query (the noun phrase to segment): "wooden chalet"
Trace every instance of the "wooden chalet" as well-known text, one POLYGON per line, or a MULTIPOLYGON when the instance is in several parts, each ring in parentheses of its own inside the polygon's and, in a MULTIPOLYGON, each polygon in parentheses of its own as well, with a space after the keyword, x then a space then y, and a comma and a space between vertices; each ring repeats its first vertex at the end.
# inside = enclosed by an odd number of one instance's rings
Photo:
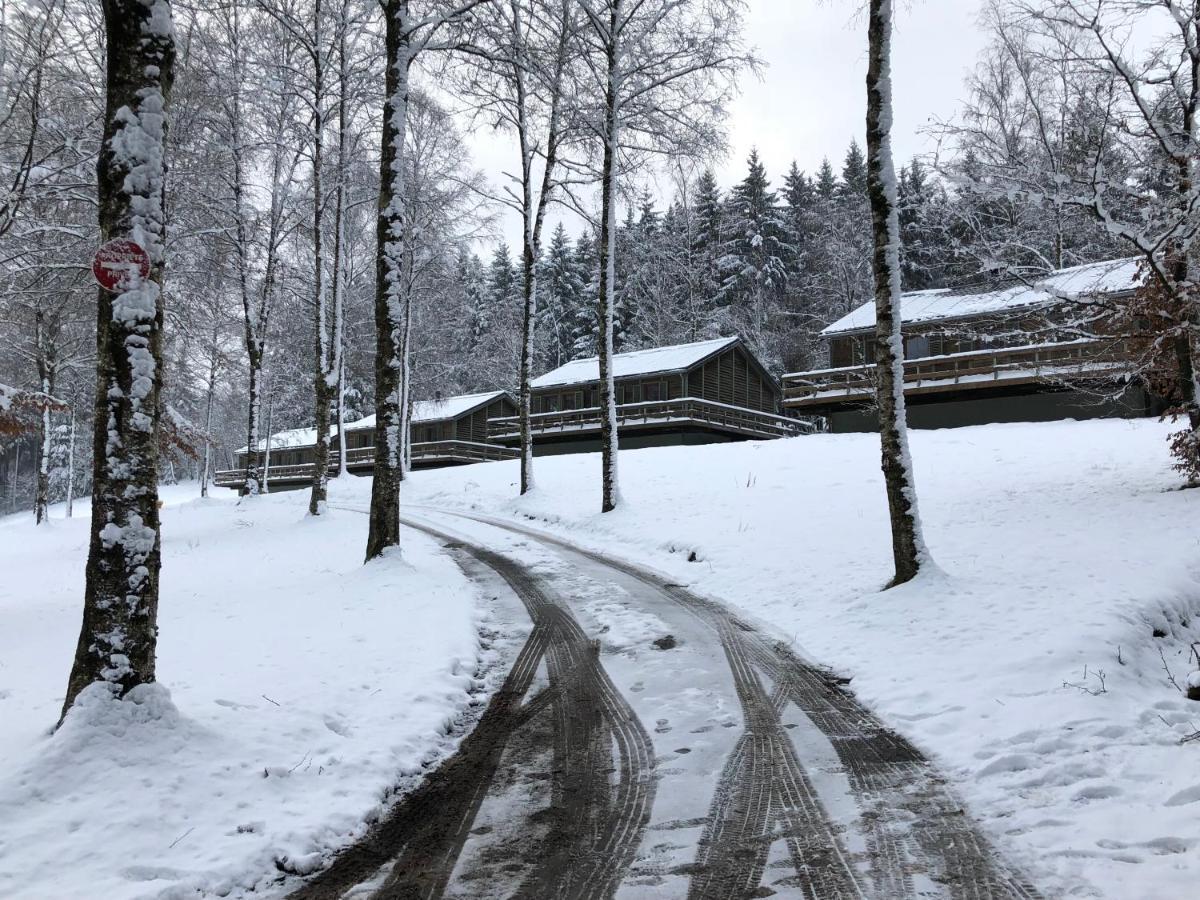
MULTIPOLYGON (((776 381, 737 336, 701 342, 615 354, 613 363, 617 394, 618 440, 622 448, 680 445, 793 436, 811 430, 807 424, 780 414, 781 391, 776 381)), ((600 448, 600 389, 597 357, 572 361, 531 381, 531 420, 534 449, 537 455, 594 451, 600 448)), ((510 447, 519 447, 519 421, 514 415, 491 420, 490 439, 510 447)))
MULTIPOLYGON (((413 470, 516 458, 516 451, 488 440, 488 419, 516 414, 513 397, 504 390, 414 402, 411 417, 411 460, 413 470)), ((268 482, 270 489, 298 488, 311 483, 316 429, 306 428, 282 432, 271 436, 268 482)), ((347 470, 356 475, 370 475, 373 471, 374 459, 375 415, 346 424, 347 470)), ((216 473, 215 484, 240 489, 244 482, 248 448, 243 448, 236 453, 237 468, 216 473)), ((331 472, 338 468, 338 441, 335 429, 331 438, 331 472)), ((265 454, 268 445, 265 439, 260 446, 260 454, 265 454)))
MULTIPOLYGON (((1130 365, 1121 342, 1100 337, 1078 338, 1078 329, 1067 327, 1088 299, 1130 297, 1139 281, 1137 260, 1123 259, 1074 267, 1054 272, 1033 284, 989 284, 905 293, 901 299, 905 394, 909 425, 922 429, 999 422, 1151 415, 1157 411, 1157 401, 1128 376, 1130 365)), ((821 334, 828 347, 830 368, 787 374, 783 379, 785 408, 799 414, 825 416, 833 432, 870 431, 879 427, 874 407, 874 300, 829 325, 821 334)))

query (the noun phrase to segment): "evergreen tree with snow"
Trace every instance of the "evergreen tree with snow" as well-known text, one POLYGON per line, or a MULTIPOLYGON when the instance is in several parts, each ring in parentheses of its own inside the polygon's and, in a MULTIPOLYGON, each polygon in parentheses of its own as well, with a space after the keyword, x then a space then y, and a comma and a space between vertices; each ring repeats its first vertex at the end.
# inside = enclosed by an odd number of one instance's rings
POLYGON ((486 280, 488 301, 497 309, 515 302, 518 298, 517 274, 508 245, 502 242, 495 249, 487 271, 486 280))
POLYGON ((557 367, 573 358, 576 324, 584 315, 590 301, 586 292, 588 279, 561 221, 553 233, 548 247, 538 266, 539 295, 537 332, 540 336, 538 347, 538 367, 542 371, 557 367))
POLYGON ((867 173, 866 162, 861 148, 853 138, 845 155, 842 172, 840 190, 843 196, 852 197, 866 197, 867 191, 867 173))
POLYGON ((814 179, 814 188, 818 198, 825 201, 832 200, 838 191, 837 178, 829 159, 825 157, 814 179))
POLYGON ((724 254, 722 225, 723 203, 712 169, 706 169, 697 181, 694 208, 694 238, 692 242, 693 263, 697 268, 699 276, 699 290, 705 305, 715 307, 720 296, 722 279, 719 262, 724 254))
POLYGON ((597 355, 599 328, 595 303, 589 298, 594 298, 598 290, 599 274, 598 235, 593 231, 587 231, 577 239, 575 247, 575 260, 580 274, 585 280, 585 296, 590 300, 574 310, 570 332, 572 360, 597 355))
POLYGON ((942 188, 928 173, 919 158, 914 157, 908 165, 900 170, 898 183, 899 213, 902 240, 901 249, 901 265, 904 290, 920 290, 943 286, 954 270, 954 248, 947 232, 951 219, 942 188))
POLYGON ((730 314, 729 328, 740 332, 749 342, 770 359, 765 332, 776 305, 787 283, 789 264, 796 252, 786 217, 770 184, 756 150, 752 150, 748 160, 748 175, 732 190, 726 205, 727 229, 726 252, 721 261, 723 273, 722 296, 730 314))

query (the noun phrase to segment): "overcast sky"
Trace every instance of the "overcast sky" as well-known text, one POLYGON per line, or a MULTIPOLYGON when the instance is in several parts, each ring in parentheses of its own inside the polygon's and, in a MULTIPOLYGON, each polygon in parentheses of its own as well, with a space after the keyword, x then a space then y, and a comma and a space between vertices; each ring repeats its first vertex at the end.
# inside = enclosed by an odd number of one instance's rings
MULTIPOLYGON (((864 141, 866 53, 866 18, 855 13, 861 0, 750 0, 745 38, 766 63, 760 79, 744 75, 740 95, 731 106, 727 128, 731 152, 718 168, 718 181, 725 187, 742 178, 749 149, 756 146, 775 186, 793 159, 809 173, 828 155, 837 170, 851 138, 864 141)), ((963 95, 964 78, 972 68, 985 40, 977 25, 981 0, 899 0, 894 45, 895 124, 892 138, 899 165, 916 153, 934 149, 930 139, 919 132, 934 119, 950 117, 963 95)), ((500 171, 512 168, 513 152, 507 141, 476 134, 470 140, 477 164, 496 182, 500 171)), ((511 247, 520 246, 520 223, 514 214, 503 218, 501 232, 511 247)), ((579 226, 567 218, 568 229, 575 233, 579 226)))

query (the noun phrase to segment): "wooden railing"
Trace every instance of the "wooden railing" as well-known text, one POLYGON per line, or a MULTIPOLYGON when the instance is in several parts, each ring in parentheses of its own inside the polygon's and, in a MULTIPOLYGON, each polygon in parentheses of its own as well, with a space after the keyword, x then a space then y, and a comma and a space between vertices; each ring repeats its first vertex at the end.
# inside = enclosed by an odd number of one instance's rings
MULTIPOLYGON (((520 452, 515 449, 491 444, 467 441, 448 440, 412 444, 411 455, 413 463, 441 461, 459 463, 498 461, 517 458, 520 452)), ((301 481, 311 479, 313 471, 313 462, 288 465, 271 465, 268 474, 268 484, 272 482, 301 481)), ((373 446, 351 449, 347 451, 347 469, 373 468, 375 451, 373 446)), ((214 474, 214 484, 223 487, 240 487, 245 481, 245 469, 220 470, 214 474)), ((338 468, 338 452, 333 450, 330 455, 329 472, 335 472, 338 468)))
MULTIPOLYGON (((996 382, 1017 380, 1050 381, 1101 375, 1124 369, 1129 365, 1120 342, 1079 341, 960 353, 906 360, 904 364, 905 392, 925 393, 967 386, 983 387, 996 382)), ((784 403, 791 409, 844 400, 865 398, 874 393, 874 364, 787 374, 783 377, 784 403)))
POLYGON ((446 440, 414 444, 411 449, 411 457, 414 463, 421 461, 445 460, 479 462, 498 461, 518 458, 520 452, 516 449, 487 443, 453 440, 446 440))
MULTIPOLYGON (((646 426, 668 423, 688 423, 708 425, 756 438, 778 438, 810 433, 814 428, 807 423, 777 415, 696 398, 682 398, 673 400, 623 404, 617 407, 618 428, 646 426)), ((600 407, 531 414, 531 427, 534 435, 582 433, 598 431, 600 427, 600 407)), ((513 441, 519 439, 519 417, 504 417, 489 420, 489 436, 496 441, 513 441)))

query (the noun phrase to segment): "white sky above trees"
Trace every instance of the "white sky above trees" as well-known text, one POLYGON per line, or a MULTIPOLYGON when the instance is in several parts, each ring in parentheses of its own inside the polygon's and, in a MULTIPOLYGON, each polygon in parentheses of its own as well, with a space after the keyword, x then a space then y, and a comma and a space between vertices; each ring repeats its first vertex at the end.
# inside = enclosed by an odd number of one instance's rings
MULTIPOLYGON (((759 79, 748 73, 741 78, 741 94, 731 105, 727 127, 729 154, 714 167, 723 189, 744 177, 746 158, 752 147, 757 147, 773 186, 778 188, 793 159, 808 174, 816 170, 825 155, 839 172, 843 155, 852 137, 864 144, 867 24, 858 0, 749 0, 745 38, 765 64, 759 79)), ((898 0, 893 64, 895 103, 894 143, 898 164, 935 149, 933 138, 920 132, 934 120, 950 118, 965 92, 964 83, 986 41, 978 26, 980 0, 898 0)), ((497 187, 502 181, 501 172, 514 170, 515 150, 508 139, 481 131, 469 136, 476 163, 497 187)), ((515 252, 520 245, 520 222, 517 214, 504 210, 497 223, 499 234, 515 252)), ((549 218, 545 241, 560 218, 574 235, 581 229, 577 218, 558 209, 549 218)), ((666 203, 674 191, 664 179, 657 190, 666 203)))

